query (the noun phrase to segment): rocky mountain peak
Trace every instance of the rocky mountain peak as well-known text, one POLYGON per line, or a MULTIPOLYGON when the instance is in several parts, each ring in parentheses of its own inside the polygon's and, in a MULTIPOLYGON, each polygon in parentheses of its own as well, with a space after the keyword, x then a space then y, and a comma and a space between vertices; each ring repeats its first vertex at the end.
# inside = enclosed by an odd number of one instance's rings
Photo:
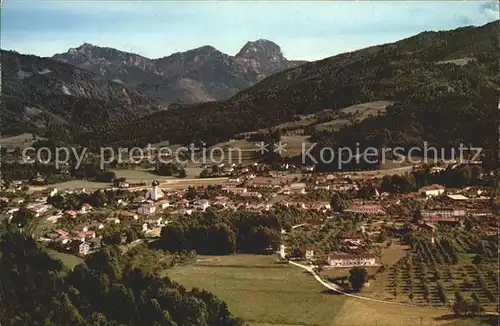
POLYGON ((280 47, 275 43, 271 41, 263 39, 259 39, 259 40, 247 42, 241 49, 236 56, 245 58, 254 59, 260 62, 268 61, 273 62, 286 60, 285 59, 282 52, 280 47))

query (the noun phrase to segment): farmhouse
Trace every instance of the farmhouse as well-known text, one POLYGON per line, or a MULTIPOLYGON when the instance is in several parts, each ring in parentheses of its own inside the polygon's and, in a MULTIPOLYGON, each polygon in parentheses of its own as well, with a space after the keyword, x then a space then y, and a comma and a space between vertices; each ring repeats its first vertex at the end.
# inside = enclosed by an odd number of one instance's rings
POLYGON ((438 196, 444 193, 445 189, 445 187, 437 184, 432 184, 434 185, 426 186, 425 186, 419 189, 419 193, 429 197, 436 196, 438 196))
POLYGON ((375 257, 376 258, 375 254, 371 253, 349 254, 345 253, 341 253, 332 253, 328 256, 327 261, 328 265, 335 267, 341 267, 364 266, 374 266, 376 263, 375 257))

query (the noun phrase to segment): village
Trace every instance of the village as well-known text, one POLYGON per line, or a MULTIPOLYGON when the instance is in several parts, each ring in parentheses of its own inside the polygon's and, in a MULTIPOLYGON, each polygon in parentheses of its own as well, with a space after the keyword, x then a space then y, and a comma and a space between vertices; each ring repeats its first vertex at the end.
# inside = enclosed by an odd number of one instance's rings
MULTIPOLYGON (((229 214, 241 212, 276 217, 279 222, 278 226, 265 226, 276 229, 276 236, 270 236, 263 253, 276 253, 278 260, 294 262, 312 270, 336 288, 351 291, 346 285, 350 270, 355 267, 362 268, 366 273, 365 287, 368 295, 383 300, 439 306, 450 304, 443 293, 471 296, 484 307, 494 311, 498 293, 498 281, 491 273, 498 255, 498 220, 492 208, 493 191, 491 187, 478 185, 452 189, 438 184, 430 184, 401 193, 395 190, 394 183, 409 179, 415 188, 415 180, 411 181, 416 169, 402 176, 380 175, 372 173, 365 175, 361 172, 317 173, 313 167, 297 167, 285 165, 275 170, 264 164, 252 164, 205 166, 207 170, 218 171, 219 181, 212 184, 210 178, 203 179, 206 183, 173 189, 157 181, 145 186, 135 187, 123 179, 108 188, 96 190, 47 188, 33 193, 24 182, 13 182, 0 198, 3 219, 25 231, 47 247, 60 252, 84 257, 107 245, 132 246, 139 242, 154 243, 162 239, 162 230, 171 225, 181 224, 200 214, 229 214), (454 283, 440 275, 444 274, 464 282, 454 283), (479 270, 473 263, 477 260, 486 267, 479 270), (399 272, 404 264, 410 264, 409 271, 399 272)), ((492 179, 492 175, 485 173, 477 177, 484 183, 492 179)), ((426 167, 431 176, 436 173, 436 167, 426 167)))

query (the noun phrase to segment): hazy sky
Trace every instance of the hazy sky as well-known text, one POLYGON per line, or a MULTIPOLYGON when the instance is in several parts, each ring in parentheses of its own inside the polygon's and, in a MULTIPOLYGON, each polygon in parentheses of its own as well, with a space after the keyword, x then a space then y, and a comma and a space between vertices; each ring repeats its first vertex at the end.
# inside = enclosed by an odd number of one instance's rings
POLYGON ((439 2, 425 1, 404 2, 400 1, 355 2, 283 1, 160 1, 91 1, 4 0, 1 15, 1 48, 26 53, 48 56, 76 47, 85 42, 136 53, 152 58, 159 57, 209 44, 228 54, 235 54, 247 41, 262 38, 271 40, 279 44, 287 58, 313 60, 372 45, 390 42, 410 36, 426 30, 443 30, 470 25, 481 25, 499 18, 498 3, 493 1, 443 1, 439 2))

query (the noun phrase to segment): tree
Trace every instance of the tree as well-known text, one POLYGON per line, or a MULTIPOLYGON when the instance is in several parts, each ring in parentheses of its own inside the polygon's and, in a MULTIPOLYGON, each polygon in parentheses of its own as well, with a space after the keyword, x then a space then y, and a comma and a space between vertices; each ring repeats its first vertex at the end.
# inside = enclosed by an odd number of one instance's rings
POLYGON ((186 192, 186 198, 189 200, 194 200, 196 198, 197 194, 195 187, 189 186, 186 192))
POLYGON ((22 208, 21 208, 13 214, 13 216, 11 222, 18 226, 20 228, 24 228, 35 216, 35 214, 31 211, 24 207, 22 208))
POLYGON ((470 302, 469 301, 467 309, 468 311, 473 317, 479 315, 483 312, 485 311, 480 302, 474 300, 470 302))
POLYGON ((472 262, 475 266, 476 265, 482 264, 484 261, 484 259, 482 255, 481 254, 477 254, 473 257, 472 262))
POLYGON ((459 302, 458 300, 452 305, 451 310, 456 314, 454 315, 461 316, 466 314, 468 310, 468 303, 465 301, 460 300, 459 302))
POLYGON ((337 194, 336 194, 332 197, 331 204, 331 209, 336 212, 341 212, 343 208, 342 206, 342 202, 340 196, 337 194))
POLYGON ((185 178, 187 176, 186 171, 184 168, 180 168, 178 175, 178 178, 185 178))
POLYGON ((362 288, 363 286, 366 282, 368 275, 368 273, 365 268, 355 267, 349 270, 349 281, 351 285, 351 287, 355 292, 359 292, 362 288))

